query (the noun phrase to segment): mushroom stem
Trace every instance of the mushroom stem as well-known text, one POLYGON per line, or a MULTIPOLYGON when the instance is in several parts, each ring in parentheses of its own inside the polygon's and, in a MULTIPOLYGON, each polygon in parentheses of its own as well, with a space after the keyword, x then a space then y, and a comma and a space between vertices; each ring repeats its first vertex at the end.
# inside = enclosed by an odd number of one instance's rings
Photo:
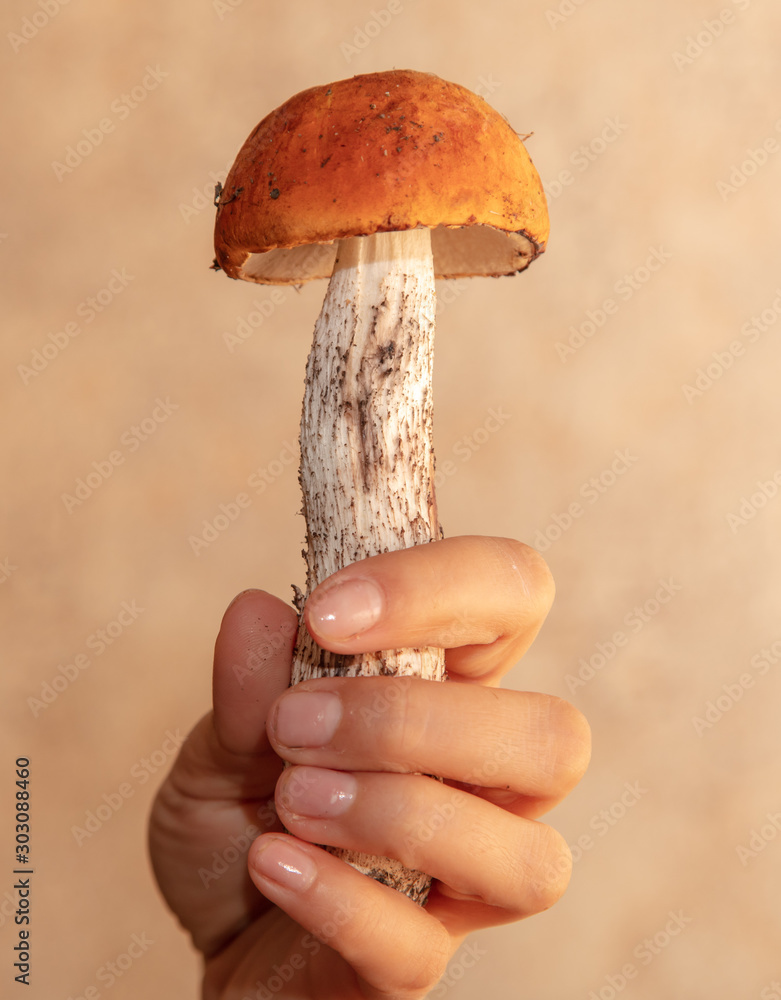
MULTIPOLYGON (((378 554, 429 542, 441 537, 434 488, 432 379, 435 289, 430 230, 422 228, 340 240, 334 269, 317 323, 308 363, 300 434, 301 452, 300 478, 307 533, 307 595, 320 583, 345 565, 378 554)), ((445 680, 444 650, 429 648, 407 649, 345 656, 321 649, 312 639, 301 620, 294 658, 292 683, 324 676, 416 676, 432 680, 445 680)), ((424 903, 431 879, 394 861, 338 849, 331 850, 356 868, 424 903)))

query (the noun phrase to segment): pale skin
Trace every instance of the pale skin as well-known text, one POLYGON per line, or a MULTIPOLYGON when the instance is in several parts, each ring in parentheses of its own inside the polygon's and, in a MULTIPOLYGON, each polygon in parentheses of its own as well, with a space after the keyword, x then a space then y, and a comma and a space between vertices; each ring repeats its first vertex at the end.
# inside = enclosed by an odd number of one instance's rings
POLYGON ((563 894, 570 876, 570 855, 563 837, 539 819, 565 797, 582 777, 590 756, 590 727, 574 706, 554 696, 500 689, 501 679, 529 648, 550 609, 555 588, 547 566, 536 551, 514 540, 470 536, 439 541, 353 563, 333 575, 310 595, 305 611, 306 624, 319 643, 337 653, 352 653, 427 645, 445 647, 448 683, 406 678, 323 678, 288 688, 296 626, 294 609, 260 589, 242 592, 227 609, 215 646, 213 710, 196 725, 157 795, 150 823, 150 854, 163 894, 204 957, 204 1000, 239 1000, 270 995, 285 1000, 416 1000, 425 996, 444 974, 448 961, 471 931, 519 920, 548 908, 563 894), (394 858, 435 878, 426 908, 358 872, 317 845, 324 843, 394 858), (364 598, 379 593, 379 619, 371 626, 364 598))

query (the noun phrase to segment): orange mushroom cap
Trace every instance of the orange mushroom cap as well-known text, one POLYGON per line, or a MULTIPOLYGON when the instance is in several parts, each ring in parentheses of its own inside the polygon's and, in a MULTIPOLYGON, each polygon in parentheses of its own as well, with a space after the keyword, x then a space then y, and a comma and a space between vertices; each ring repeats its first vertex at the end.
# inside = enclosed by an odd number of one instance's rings
POLYGON ((243 145, 220 193, 215 230, 216 263, 231 277, 272 284, 298 283, 332 274, 337 240, 380 232, 425 227, 431 228, 435 275, 442 278, 511 274, 522 270, 545 249, 549 231, 547 204, 540 179, 522 142, 505 119, 482 98, 463 87, 425 72, 396 70, 362 75, 300 92, 262 120, 243 145))

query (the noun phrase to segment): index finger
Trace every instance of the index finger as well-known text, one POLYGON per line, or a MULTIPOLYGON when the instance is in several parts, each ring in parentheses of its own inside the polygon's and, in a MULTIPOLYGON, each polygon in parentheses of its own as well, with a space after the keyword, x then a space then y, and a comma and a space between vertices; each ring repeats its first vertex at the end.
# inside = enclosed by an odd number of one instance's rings
POLYGON ((318 644, 340 654, 428 646, 445 648, 448 673, 460 679, 495 685, 531 645, 552 605, 555 589, 548 566, 536 550, 514 539, 473 536, 461 536, 383 554, 354 563, 337 572, 312 592, 304 610, 306 625, 318 644))

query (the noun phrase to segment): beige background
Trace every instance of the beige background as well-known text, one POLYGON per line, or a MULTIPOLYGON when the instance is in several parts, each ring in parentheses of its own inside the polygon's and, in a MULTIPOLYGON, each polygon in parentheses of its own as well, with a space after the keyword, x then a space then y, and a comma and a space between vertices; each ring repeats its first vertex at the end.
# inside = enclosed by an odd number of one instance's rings
MULTIPOLYGON (((622 997, 759 998, 779 978, 779 842, 766 814, 780 812, 779 495, 743 508, 745 524, 727 518, 779 471, 779 180, 781 176, 781 7, 771 2, 554 0, 404 0, 389 6, 354 0, 327 3, 69 1, 50 18, 34 0, 11 0, 2 11, 2 354, 3 468, 0 594, 3 618, 2 837, 10 835, 13 758, 27 753, 33 765, 34 982, 26 997, 76 999, 92 984, 112 999, 196 996, 198 960, 156 896, 145 854, 146 811, 164 769, 166 731, 188 730, 209 704, 211 647, 223 609, 235 592, 254 584, 287 596, 303 576, 294 449, 306 352, 325 284, 288 292, 259 329, 231 353, 223 341, 271 292, 211 273, 212 189, 257 119, 306 86, 393 66, 428 70, 482 92, 521 133, 550 193, 552 236, 547 254, 519 279, 475 280, 440 310, 436 371, 436 436, 440 465, 452 463, 439 495, 447 533, 504 534, 542 545, 573 502, 580 513, 545 552, 558 584, 557 603, 535 646, 510 677, 512 686, 553 692, 574 700, 593 724, 595 757, 585 781, 551 819, 577 849, 573 880, 562 902, 536 919, 477 935, 478 961, 456 956, 442 996, 553 999, 611 995, 631 964, 622 997), (196 557, 188 541, 261 470, 269 482, 239 519, 196 557), (84 502, 68 511, 62 497, 116 449, 123 461, 84 502), (109 988, 99 970, 143 933, 155 943, 109 988), (122 786, 131 789, 120 810, 79 845, 72 831, 122 786), (564 362, 556 351, 608 298, 616 307, 564 362), (144 609, 102 652, 94 635, 115 620, 124 601, 144 609), (104 139, 67 173, 55 165, 106 118, 104 139), (34 704, 80 653, 90 661, 45 709, 34 704), (132 450, 127 431, 152 417, 159 397, 177 408, 132 450), (126 277, 90 323, 87 300, 106 288, 114 269, 126 277), (689 402, 683 392, 710 363, 721 377, 689 402), (58 334, 64 343, 35 376, 22 370, 58 334), (606 649, 618 631, 627 641, 591 673, 580 664, 606 649), (720 695, 723 717, 698 733, 693 722, 720 695), (712 357, 736 340, 743 351, 723 373, 712 357), (499 430, 480 432, 491 410, 508 414, 499 430), (609 486, 616 450, 632 457, 609 486), (376 33, 355 39, 377 15, 389 23, 376 33), (668 260, 653 273, 642 268, 651 251, 668 260), (765 309, 764 332, 740 331, 765 309), (652 604, 662 581, 670 581, 667 604, 652 604), (775 663, 754 658, 777 641, 775 663), (738 855, 755 832, 756 856, 738 855), (655 956, 641 943, 658 934, 655 956)), ((2 907, 0 991, 10 996, 13 929, 2 907)), ((1 847, 0 898, 13 884, 11 847, 1 847)))

